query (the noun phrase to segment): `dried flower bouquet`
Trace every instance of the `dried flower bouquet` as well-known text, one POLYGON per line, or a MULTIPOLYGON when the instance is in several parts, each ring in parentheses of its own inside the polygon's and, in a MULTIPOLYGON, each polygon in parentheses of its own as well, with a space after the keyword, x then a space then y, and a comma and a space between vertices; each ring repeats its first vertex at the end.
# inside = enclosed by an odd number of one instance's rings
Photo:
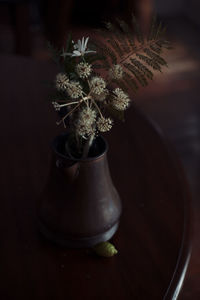
POLYGON ((113 117, 118 116, 122 119, 123 113, 129 106, 131 102, 128 92, 129 90, 136 91, 140 85, 144 86, 148 84, 148 80, 153 78, 153 71, 157 70, 160 71, 162 66, 166 65, 165 61, 161 56, 162 48, 169 48, 169 43, 162 38, 163 30, 161 24, 157 25, 154 17, 148 38, 144 38, 141 33, 138 25, 133 15, 133 24, 134 34, 130 27, 123 21, 117 20, 118 24, 114 25, 110 23, 106 23, 107 29, 98 32, 101 38, 93 41, 89 45, 89 37, 80 39, 75 43, 69 35, 66 46, 61 52, 49 47, 56 61, 61 64, 62 70, 56 77, 55 84, 56 94, 51 97, 52 103, 56 111, 58 111, 61 119, 57 123, 58 125, 62 124, 69 130, 69 139, 65 147, 67 153, 70 157, 83 158, 87 158, 91 146, 95 140, 95 136, 108 131, 113 127, 113 117))

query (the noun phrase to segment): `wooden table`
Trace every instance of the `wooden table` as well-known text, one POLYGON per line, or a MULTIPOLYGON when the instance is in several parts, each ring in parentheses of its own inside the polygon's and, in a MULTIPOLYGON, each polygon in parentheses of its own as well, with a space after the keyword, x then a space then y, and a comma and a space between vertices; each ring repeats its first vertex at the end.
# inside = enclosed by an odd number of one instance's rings
POLYGON ((173 152, 165 141, 160 130, 133 106, 126 115, 126 122, 122 124, 116 124, 111 133, 107 137, 110 146, 109 153, 109 163, 113 180, 121 196, 123 204, 123 213, 119 230, 114 238, 113 242, 119 251, 118 255, 110 259, 96 257, 90 249, 80 250, 70 250, 57 247, 44 240, 38 233, 36 224, 37 220, 35 209, 35 203, 45 183, 48 172, 50 153, 49 144, 52 138, 63 129, 55 127, 56 116, 46 100, 49 90, 42 82, 54 78, 55 70, 52 65, 45 63, 37 63, 28 59, 6 56, 1 56, 1 85, 0 89, 1 101, 0 119, 1 129, 1 149, 0 234, 1 238, 0 249, 0 297, 4 300, 26 299, 33 300, 43 300, 86 299, 90 300, 111 299, 136 299, 141 300, 154 299, 176 299, 182 286, 190 255, 190 199, 182 170, 173 152))

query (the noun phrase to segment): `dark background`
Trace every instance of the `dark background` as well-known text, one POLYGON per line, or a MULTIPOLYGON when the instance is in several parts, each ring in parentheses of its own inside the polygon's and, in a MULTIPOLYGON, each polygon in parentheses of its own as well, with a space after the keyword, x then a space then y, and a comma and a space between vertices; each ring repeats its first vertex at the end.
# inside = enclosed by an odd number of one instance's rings
MULTIPOLYGON (((200 300, 200 260, 199 256, 200 250, 199 238, 200 234, 200 190, 199 186, 200 178, 200 105, 199 101, 200 63, 200 0, 148 0, 122 1, 118 0, 104 1, 61 1, 41 1, 0 1, 0 56, 20 58, 24 57, 37 63, 51 61, 46 46, 46 41, 49 40, 57 46, 61 47, 70 29, 77 36, 81 36, 97 26, 101 26, 103 20, 113 19, 117 16, 129 20, 131 10, 135 13, 144 31, 147 31, 153 11, 167 26, 167 38, 172 41, 174 48, 167 56, 169 68, 164 70, 164 74, 156 74, 154 81, 146 88, 140 91, 135 97, 134 101, 146 114, 157 122, 173 145, 181 159, 192 194, 194 215, 192 221, 194 228, 193 251, 183 290, 180 300, 200 300)), ((11 73, 8 86, 9 91, 13 78, 11 73)))
MULTIPOLYGON (((198 0, 171 0, 167 1, 161 0, 128 0, 124 1, 120 0, 101 1, 61 0, 55 1, 37 0, 35 1, 5 0, 0 2, 0 51, 7 53, 15 52, 22 55, 34 55, 35 49, 40 48, 47 38, 56 45, 61 46, 68 31, 72 28, 88 28, 101 26, 103 20, 111 20, 117 17, 125 18, 128 22, 132 11, 137 16, 144 30, 148 27, 152 13, 154 12, 168 24, 172 24, 172 19, 176 21, 176 27, 180 25, 182 21, 189 26, 199 30, 200 22, 198 12, 200 8, 200 4, 198 0)), ((185 35, 189 34, 184 30, 185 35)))

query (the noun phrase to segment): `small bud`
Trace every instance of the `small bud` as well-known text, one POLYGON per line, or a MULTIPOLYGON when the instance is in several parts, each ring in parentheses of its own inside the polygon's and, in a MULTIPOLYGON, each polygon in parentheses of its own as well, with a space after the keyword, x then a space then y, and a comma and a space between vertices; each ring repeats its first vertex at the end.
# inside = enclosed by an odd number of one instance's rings
POLYGON ((93 249, 97 255, 104 257, 111 257, 118 253, 118 252, 115 247, 114 245, 109 242, 103 242, 98 244, 93 248, 93 249))

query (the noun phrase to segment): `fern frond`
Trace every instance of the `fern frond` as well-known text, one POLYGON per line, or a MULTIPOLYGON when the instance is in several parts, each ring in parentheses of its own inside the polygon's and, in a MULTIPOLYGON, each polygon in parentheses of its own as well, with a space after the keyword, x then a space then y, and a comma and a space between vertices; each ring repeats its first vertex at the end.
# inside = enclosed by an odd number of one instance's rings
POLYGON ((131 30, 128 24, 123 20, 116 18, 116 20, 120 27, 123 33, 124 32, 126 34, 131 34, 131 30))
POLYGON ((160 34, 159 32, 159 37, 163 37, 164 36, 167 29, 167 26, 162 26, 162 25, 161 23, 160 34))
POLYGON ((144 38, 142 33, 140 29, 140 27, 134 15, 132 15, 132 22, 134 31, 137 38, 138 42, 143 44, 144 42, 144 38))
POLYGON ((155 44, 150 44, 150 48, 155 52, 158 54, 160 54, 162 52, 162 48, 159 46, 155 44))
POLYGON ((131 63, 135 65, 146 77, 152 80, 153 78, 153 74, 146 66, 136 59, 130 59, 131 63))
POLYGON ((135 77, 142 86, 146 86, 148 83, 146 78, 143 73, 142 73, 133 65, 129 63, 124 63, 124 67, 128 69, 135 77))
POLYGON ((122 33, 114 24, 113 24, 109 22, 106 22, 105 24, 107 29, 113 34, 119 44, 119 46, 120 44, 124 53, 129 53, 130 49, 128 44, 125 38, 124 37, 123 31, 122 33))
POLYGON ((104 50, 104 53, 109 55, 112 61, 112 64, 117 64, 117 57, 114 51, 113 51, 109 48, 108 47, 104 47, 103 52, 104 50))
POLYGON ((121 49, 120 45, 116 40, 111 38, 112 39, 108 39, 107 41, 113 48, 120 57, 124 56, 123 55, 123 49, 121 49))
POLYGON ((114 51, 110 48, 109 48, 99 40, 97 42, 93 42, 93 43, 96 47, 101 56, 103 56, 107 58, 108 56, 111 60, 112 64, 117 64, 117 57, 114 51))
POLYGON ((129 87, 128 86, 126 81, 125 80, 121 80, 117 82, 116 81, 117 86, 118 86, 123 90, 125 91, 128 90, 129 87))
POLYGON ((170 42, 162 39, 159 40, 154 43, 160 47, 162 47, 168 49, 168 50, 173 49, 173 48, 170 42))
MULTIPOLYGON (((145 87, 148 83, 148 81, 153 79, 153 74, 155 70, 161 71, 162 67, 168 65, 161 54, 163 48, 170 48, 170 44, 162 38, 163 28, 161 23, 157 24, 155 15, 153 18, 148 38, 144 38, 141 30, 134 15, 132 15, 132 21, 133 29, 124 21, 116 18, 116 24, 110 23, 111 22, 106 23, 107 33, 101 30, 99 31, 105 38, 105 43, 100 39, 100 48, 99 46, 99 42, 97 42, 98 50, 100 49, 101 54, 107 58, 108 65, 115 64, 121 64, 125 69, 124 78, 120 81, 118 81, 118 85, 123 88, 130 89, 136 91, 140 85, 145 87)), ((103 65, 102 61, 100 65, 103 65)))
POLYGON ((150 41, 148 40, 153 40, 156 35, 156 16, 155 14, 152 18, 150 29, 150 30, 147 40, 150 41))
POLYGON ((133 37, 133 32, 131 32, 131 30, 129 26, 125 21, 118 19, 116 19, 122 31, 125 35, 125 39, 126 38, 130 48, 134 49, 136 48, 133 37))
POLYGON ((157 70, 161 72, 161 66, 156 62, 152 59, 144 55, 136 53, 138 54, 135 55, 139 58, 154 69, 155 70, 157 70))
POLYGON ((166 66, 167 64, 165 60, 159 55, 150 50, 151 49, 145 48, 144 51, 148 56, 154 60, 159 64, 164 66, 164 65, 166 66))
POLYGON ((163 35, 165 30, 165 27, 163 27, 161 21, 157 27, 156 33, 154 39, 156 39, 163 35))
POLYGON ((148 41, 151 40, 155 40, 159 38, 164 35, 166 29, 167 28, 163 26, 161 22, 160 21, 158 25, 157 23, 157 19, 155 14, 152 18, 151 26, 150 29, 149 34, 147 39, 148 41))
POLYGON ((128 86, 128 90, 130 87, 130 90, 132 90, 136 92, 137 91, 139 87, 137 83, 132 76, 129 76, 131 75, 125 72, 124 77, 124 81, 127 86, 128 86))

